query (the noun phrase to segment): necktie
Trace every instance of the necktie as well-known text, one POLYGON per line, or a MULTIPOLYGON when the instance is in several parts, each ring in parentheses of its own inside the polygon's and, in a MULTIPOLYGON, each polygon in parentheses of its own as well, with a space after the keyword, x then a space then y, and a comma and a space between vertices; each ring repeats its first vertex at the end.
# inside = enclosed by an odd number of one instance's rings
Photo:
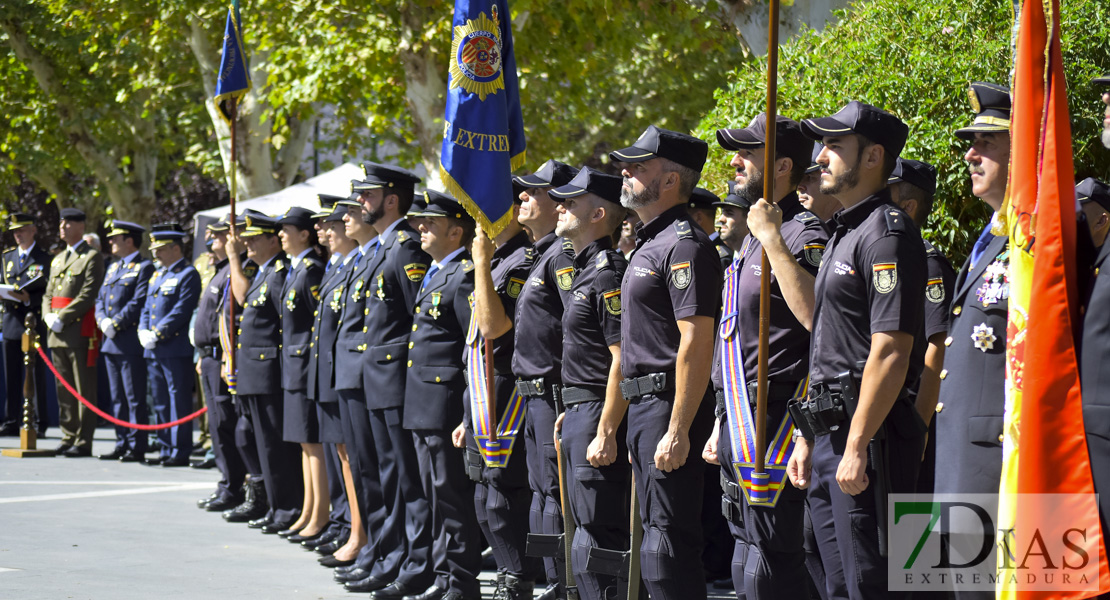
POLYGON ((421 291, 423 291, 427 284, 439 269, 439 263, 433 263, 425 274, 421 288, 421 291))
POLYGON ((971 255, 971 266, 973 269, 994 237, 991 233, 991 224, 988 224, 974 245, 971 255))
POLYGON ((382 246, 382 241, 381 237, 379 237, 374 247, 374 251, 373 256, 377 257, 376 256, 376 255, 381 248, 382 246))

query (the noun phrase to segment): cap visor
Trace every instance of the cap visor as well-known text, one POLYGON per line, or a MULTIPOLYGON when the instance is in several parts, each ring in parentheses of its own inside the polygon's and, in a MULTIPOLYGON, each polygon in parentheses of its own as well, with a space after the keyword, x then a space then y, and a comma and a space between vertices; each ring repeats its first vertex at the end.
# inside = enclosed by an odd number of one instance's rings
POLYGON ((966 140, 974 140, 975 133, 988 133, 1009 132, 1008 128, 995 125, 982 124, 978 124, 956 130, 955 135, 960 138, 966 140))
POLYGON ((758 137, 755 133, 745 127, 744 129, 717 129, 716 134, 718 143, 723 149, 735 151, 742 149, 746 149, 757 148, 765 145, 765 140, 758 137))
POLYGON ((610 157, 613 161, 630 163, 647 161, 657 157, 654 153, 653 153, 634 146, 610 152, 610 157))
POLYGON ((552 185, 552 183, 541 178, 534 173, 525 175, 512 177, 517 184, 531 188, 535 188, 548 187, 552 185))
POLYGON ((574 186, 567 185, 549 191, 549 196, 558 199, 568 199, 588 194, 587 190, 574 186))
POLYGON ((822 117, 803 120, 800 125, 803 133, 809 138, 816 141, 820 141, 827 137, 839 136, 854 133, 852 129, 832 117, 822 117))
POLYGON ((1101 76, 1093 79, 1092 83, 1096 84, 1105 85, 1110 85, 1110 72, 1101 76))

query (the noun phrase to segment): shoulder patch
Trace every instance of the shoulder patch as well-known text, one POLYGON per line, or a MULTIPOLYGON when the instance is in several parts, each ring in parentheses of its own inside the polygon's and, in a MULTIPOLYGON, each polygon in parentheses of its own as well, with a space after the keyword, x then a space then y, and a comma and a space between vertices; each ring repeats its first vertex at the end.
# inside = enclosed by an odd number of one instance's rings
POLYGON ((875 263, 873 266, 873 285, 878 293, 885 294, 892 292, 895 288, 897 284, 897 263, 875 263))
POLYGON ((473 271, 475 267, 474 263, 468 259, 464 259, 460 262, 462 262, 462 266, 464 273, 467 273, 473 271))
POLYGON ((819 220, 817 216, 811 212, 807 211, 803 211, 794 216, 794 220, 798 222, 805 223, 812 221, 819 220))
POLYGON ((604 252, 599 252, 596 258, 596 269, 601 270, 609 265, 607 254, 603 251, 604 252))
POLYGON ((417 282, 422 280, 426 273, 428 265, 416 263, 412 264, 407 264, 404 268, 406 275, 410 281, 417 282))
POLYGON ((559 288, 565 290, 570 290, 573 285, 574 277, 574 267, 565 267, 567 268, 560 269, 556 271, 556 281, 559 288))
POLYGON ((945 291, 942 278, 930 278, 927 283, 926 290, 926 297, 929 302, 938 304, 943 302, 945 298, 945 291))
POLYGON ((692 279, 691 264, 689 261, 671 265, 671 281, 675 288, 680 289, 684 289, 688 287, 692 279))
POLYGON ((622 290, 618 289, 603 292, 603 298, 606 311, 613 315, 619 316, 622 309, 620 295, 622 290))
POLYGON ((506 293, 513 298, 517 298, 520 294, 525 284, 524 279, 514 278, 510 278, 506 286, 506 293))
POLYGON ((679 239, 688 238, 692 238, 694 235, 689 222, 682 220, 677 220, 673 226, 675 231, 679 239))
POLYGON ((807 262, 816 267, 820 267, 824 251, 827 245, 823 244, 813 243, 813 244, 804 244, 804 255, 807 262))
POLYGON ((883 209, 888 231, 898 233, 907 231, 906 218, 902 212, 891 208, 883 209))

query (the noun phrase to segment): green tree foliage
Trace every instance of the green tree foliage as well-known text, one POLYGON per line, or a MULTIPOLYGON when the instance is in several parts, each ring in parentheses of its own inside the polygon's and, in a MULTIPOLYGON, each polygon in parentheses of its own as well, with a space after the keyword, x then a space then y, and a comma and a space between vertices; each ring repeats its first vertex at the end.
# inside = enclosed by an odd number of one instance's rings
MULTIPOLYGON (((985 81, 1006 84, 1009 78, 1012 3, 1006 0, 877 0, 858 3, 840 14, 840 21, 819 34, 810 30, 781 46, 778 82, 779 113, 797 119, 832 114, 850 100, 863 100, 896 114, 910 126, 910 137, 902 156, 927 161, 938 168, 937 205, 923 232, 954 261, 962 260, 991 215, 988 207, 972 195, 963 156, 969 145, 951 133, 973 119, 966 91, 969 81, 985 81)), ((1110 29, 1104 0, 1076 0, 1062 3, 1063 54, 1067 76, 1077 180, 1087 176, 1107 177, 1110 154, 1098 141, 1103 109, 1099 91, 1089 80, 1110 68, 1110 29)), ((762 59, 735 68, 726 86, 716 92, 717 105, 700 124, 697 134, 711 143, 710 163, 705 182, 719 192, 731 175, 727 153, 715 144, 714 129, 747 124, 752 117, 765 109, 766 61, 762 59)))

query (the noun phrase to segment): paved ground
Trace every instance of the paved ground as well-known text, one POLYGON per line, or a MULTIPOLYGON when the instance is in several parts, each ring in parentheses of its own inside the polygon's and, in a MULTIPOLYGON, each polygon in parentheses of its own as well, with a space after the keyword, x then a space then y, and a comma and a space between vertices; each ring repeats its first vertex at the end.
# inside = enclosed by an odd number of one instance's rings
MULTIPOLYGON (((216 472, 182 468, 163 468, 88 459, 51 458, 19 459, 0 456, 0 598, 26 600, 48 599, 103 600, 161 599, 324 599, 366 597, 347 593, 332 581, 332 571, 318 566, 315 555, 274 536, 263 535, 242 525, 227 524, 216 514, 196 509, 195 500, 207 496, 214 487, 216 472)), ((94 454, 111 451, 114 431, 104 428, 97 431, 94 454)), ((51 449, 58 444, 57 429, 52 429, 38 447, 51 449)), ((18 447, 18 438, 0 437, 0 448, 18 447)), ((491 573, 484 573, 484 597, 489 599, 491 573)))

